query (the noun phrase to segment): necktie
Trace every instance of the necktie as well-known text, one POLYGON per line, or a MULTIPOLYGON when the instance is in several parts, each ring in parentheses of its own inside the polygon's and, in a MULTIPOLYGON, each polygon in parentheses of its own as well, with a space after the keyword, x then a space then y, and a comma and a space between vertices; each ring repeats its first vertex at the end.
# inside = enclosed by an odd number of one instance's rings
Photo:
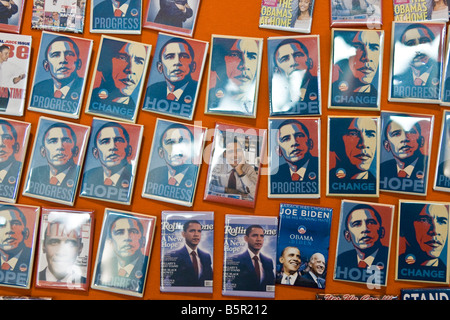
POLYGON ((254 256, 253 258, 254 262, 255 272, 259 283, 261 280, 261 276, 259 262, 258 262, 259 260, 257 256, 254 256))
POLYGON ((403 178, 407 177, 407 175, 406 171, 402 170, 401 169, 398 173, 398 177, 403 178))
POLYGON ((286 276, 285 283, 286 284, 290 285, 291 283, 291 276, 288 276, 287 278, 286 276))
POLYGON ((228 182, 228 188, 231 189, 236 189, 236 184, 235 169, 232 169, 232 170, 229 177, 228 182))
POLYGON ((172 92, 168 94, 166 98, 168 99, 166 100, 176 100, 176 97, 172 92))
POLYGON ((198 265, 197 256, 195 251, 193 251, 191 252, 193 265, 195 273, 198 279, 199 270, 198 269, 198 265))
POLYGON ((124 268, 120 268, 119 272, 118 273, 119 276, 123 277, 127 275, 127 273, 125 269, 124 268))
POLYGON ((122 11, 119 9, 115 9, 114 14, 115 17, 121 17, 122 15, 122 11))
POLYGON ((293 173, 291 177, 292 181, 299 181, 300 179, 300 175, 296 173, 293 173))
POLYGON ((364 261, 361 260, 358 264, 358 268, 367 268, 368 266, 368 264, 364 261))
POLYGON ((317 282, 318 288, 323 288, 322 281, 321 283, 320 279, 317 279, 317 282))
POLYGON ((10 266, 7 262, 4 262, 1 267, 2 270, 10 270, 11 267, 10 266))
POLYGON ((177 184, 177 180, 173 177, 170 177, 168 182, 170 186, 171 185, 176 185, 177 184))
POLYGON ((113 185, 113 181, 109 178, 106 178, 104 181, 104 185, 110 186, 113 185))
POLYGON ((414 85, 417 86, 422 86, 423 82, 424 83, 422 79, 418 78, 417 77, 414 81, 414 85))
POLYGON ((59 183, 58 179, 54 176, 52 176, 50 180, 50 184, 53 185, 57 185, 59 183))
POLYGON ((58 90, 57 89, 54 93, 54 97, 57 98, 61 98, 63 94, 62 95, 62 91, 58 90))

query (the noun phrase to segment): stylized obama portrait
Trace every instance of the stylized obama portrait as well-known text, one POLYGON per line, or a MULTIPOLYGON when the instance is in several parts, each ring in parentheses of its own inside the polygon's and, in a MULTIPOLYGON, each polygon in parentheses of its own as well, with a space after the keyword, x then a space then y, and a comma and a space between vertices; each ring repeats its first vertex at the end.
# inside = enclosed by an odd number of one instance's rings
POLYGON ((330 107, 340 107, 366 109, 379 109, 379 103, 381 84, 381 79, 380 74, 382 67, 382 59, 384 34, 382 31, 370 30, 338 30, 333 30, 333 54, 330 93, 330 107))
POLYGON ((417 23, 394 23, 394 50, 391 75, 390 94, 390 99, 394 101, 409 100, 420 102, 439 103, 440 97, 442 74, 443 48, 443 38, 445 34, 445 23, 428 24, 423 22, 417 23))
POLYGON ((84 157, 86 139, 90 129, 86 126, 63 122, 56 122, 51 119, 41 117, 37 133, 31 161, 30 163, 27 182, 24 188, 24 195, 46 199, 50 201, 68 203, 72 204, 75 196, 75 191, 77 188, 81 165, 84 157), (77 131, 82 139, 78 139, 77 131))
POLYGON ((41 39, 41 44, 39 55, 39 62, 42 64, 37 66, 35 80, 29 106, 31 110, 43 111, 49 113, 54 113, 72 117, 78 117, 84 90, 85 80, 90 57, 90 51, 93 41, 65 36, 56 35, 44 32, 41 39), (85 52, 80 52, 80 48, 78 42, 82 49, 88 50, 85 52), (46 80, 39 81, 42 77, 46 80))
POLYGON ((100 290, 113 291, 142 297, 146 281, 149 256, 155 224, 155 217, 110 209, 106 209, 103 222, 101 238, 99 244, 99 253, 95 265, 92 287, 100 290))
POLYGON ((136 153, 139 154, 140 140, 142 133, 142 129, 141 125, 122 124, 118 122, 106 121, 99 119, 94 119, 92 127, 95 131, 89 142, 89 149, 91 153, 87 159, 83 176, 82 185, 80 193, 81 196, 96 198, 101 200, 126 203, 131 202, 131 194, 134 183, 134 178, 136 153), (136 129, 130 133, 127 129, 131 129, 131 126, 136 129))
POLYGON ((441 134, 439 151, 436 168, 435 186, 433 187, 437 190, 450 192, 450 111, 444 110, 443 114, 441 134))
POLYGON ((199 165, 196 160, 202 153, 202 144, 204 133, 202 128, 196 129, 177 122, 170 122, 158 121, 155 131, 155 137, 148 168, 146 182, 143 194, 144 197, 155 197, 165 201, 173 201, 188 205, 192 203, 197 183, 197 179, 199 170, 199 165), (167 190, 174 190, 168 193, 167 190))
POLYGON ((360 202, 343 201, 341 206, 342 212, 340 227, 340 237, 337 254, 334 279, 365 283, 368 276, 372 274, 376 273, 376 284, 385 286, 387 277, 390 241, 393 212, 393 206, 382 205, 360 202))
POLYGON ((448 262, 449 205, 448 203, 433 202, 401 201, 400 206, 399 235, 396 280, 407 280, 428 282, 445 283, 449 283, 448 270, 447 268, 448 262))
POLYGON ((295 38, 273 38, 268 40, 269 55, 270 99, 272 115, 315 115, 320 114, 320 102, 318 72, 319 68, 314 64, 318 64, 317 55, 314 55, 308 51, 318 52, 318 39, 315 37, 295 38))
POLYGON ((380 188, 385 191, 402 192, 421 194, 426 193, 426 189, 428 178, 428 173, 430 141, 433 118, 432 116, 416 116, 408 114, 398 114, 386 112, 382 112, 382 143, 380 173, 380 188))
POLYGON ((254 118, 256 116, 257 94, 260 72, 260 67, 262 52, 262 39, 245 38, 237 39, 213 36, 211 52, 211 62, 209 78, 209 86, 206 107, 206 112, 210 113, 241 116, 254 118))
POLYGON ((98 33, 117 33, 132 34, 141 33, 141 24, 142 0, 92 0, 91 11, 91 32, 98 33))
MULTIPOLYGON (((149 81, 144 101, 143 110, 152 111, 165 114, 169 113, 174 116, 183 118, 192 119, 199 85, 198 81, 193 79, 194 73, 200 68, 200 74, 195 76, 197 79, 201 76, 204 59, 197 66, 196 54, 190 40, 178 37, 174 37, 160 34, 158 39, 157 50, 159 52, 158 57, 154 59, 150 73, 149 81)), ((206 54, 207 43, 202 43, 203 52, 196 47, 198 56, 202 57, 206 54)))
POLYGON ((136 121, 137 107, 139 103, 142 89, 142 81, 146 71, 151 47, 145 44, 137 42, 127 42, 123 40, 102 36, 101 47, 98 57, 95 78, 92 84, 90 98, 86 110, 87 113, 102 115, 109 118, 120 119, 132 122, 136 121))
POLYGON ((17 195, 19 182, 23 167, 23 160, 25 156, 25 152, 28 142, 29 132, 31 125, 28 123, 21 122, 4 119, 0 119, 0 199, 7 202, 15 202, 17 195))
POLYGON ((271 169, 270 180, 270 196, 317 197, 319 192, 319 158, 311 153, 314 148, 319 148, 318 138, 319 122, 317 119, 272 119, 268 122, 271 135, 271 143, 272 145, 270 157, 271 160, 270 165, 271 169), (310 133, 310 129, 316 131, 310 133))
POLYGON ((1 268, 0 272, 1 276, 0 285, 22 288, 30 288, 31 273, 33 264, 34 241, 37 224, 39 209, 38 207, 15 205, 5 205, 0 205, 0 260, 1 268))
POLYGON ((376 196, 378 193, 378 185, 377 181, 379 164, 378 157, 379 133, 379 121, 378 117, 363 117, 351 118, 329 117, 329 143, 328 184, 327 193, 336 195, 341 194, 363 194, 367 196, 376 196))

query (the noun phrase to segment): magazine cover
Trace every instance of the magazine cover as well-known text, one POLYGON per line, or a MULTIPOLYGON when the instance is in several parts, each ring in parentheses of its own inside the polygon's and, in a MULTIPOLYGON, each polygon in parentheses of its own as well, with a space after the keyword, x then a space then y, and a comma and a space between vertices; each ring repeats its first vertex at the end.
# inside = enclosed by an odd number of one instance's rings
POLYGON ((0 253, 2 266, 0 272, 0 286, 24 289, 30 289, 36 243, 39 221, 40 207, 25 205, 0 203, 0 218, 2 222, 2 226, 0 230, 0 253))
POLYGON ((31 27, 35 29, 59 32, 83 33, 84 28, 86 5, 86 0, 33 0, 33 7, 31 27))
POLYGON ((436 165, 436 169, 434 187, 435 190, 450 192, 450 110, 444 110, 443 113, 441 131, 439 148, 437 161, 436 165))
POLYGON ((178 292, 213 293, 213 272, 214 250, 214 213, 193 211, 188 212, 182 211, 163 211, 161 214, 161 267, 160 292, 178 292))
POLYGON ((271 116, 295 116, 308 116, 321 114, 321 103, 320 58, 319 35, 312 36, 276 37, 271 37, 267 38, 269 77, 269 94, 270 112, 271 116))
POLYGON ((328 106, 331 109, 345 109, 376 110, 380 110, 380 104, 383 54, 384 42, 384 31, 380 30, 352 29, 340 30, 342 29, 332 29, 332 43, 331 64, 328 106))
POLYGON ((275 272, 277 241, 278 217, 273 217, 234 215, 227 214, 225 218, 224 253, 223 278, 222 295, 227 296, 240 296, 264 298, 275 298, 275 272))
POLYGON ((142 24, 142 18, 141 14, 142 10, 142 0, 117 0, 113 1, 109 0, 91 0, 90 33, 97 33, 136 34, 141 34, 142 24))
POLYGON ((381 28, 382 22, 382 0, 330 0, 331 27, 340 27, 363 26, 370 28, 368 29, 381 28))
POLYGON ((156 217, 151 215, 105 208, 104 216, 95 264, 92 279, 91 288, 99 290, 108 291, 130 296, 143 297, 148 273, 148 269, 153 242, 156 224, 156 217))
POLYGON ((407 21, 411 22, 418 21, 449 21, 449 11, 448 2, 445 0, 423 0, 419 1, 415 0, 393 0, 394 18, 395 21, 407 21))
POLYGON ((378 289, 387 285, 387 281, 389 269, 389 259, 393 225, 394 209, 393 205, 346 200, 341 201, 339 229, 334 274, 334 280, 339 280, 363 284, 366 284, 369 289, 378 289))
MULTIPOLYGON (((32 46, 32 37, 27 35, 16 35, 5 33, 0 33, 0 114, 15 116, 23 116, 26 97, 30 58, 32 46)), ((2 6, 1 1, 0 6, 2 6)))
POLYGON ((355 196, 378 197, 379 193, 380 141, 380 120, 378 116, 345 117, 343 116, 329 116, 328 121, 327 176, 327 195, 332 196, 355 196))
POLYGON ((136 174, 141 148, 141 143, 144 129, 144 125, 125 123, 98 118, 94 118, 91 125, 92 135, 90 136, 84 168, 81 183, 80 196, 93 199, 114 203, 130 205, 132 199, 132 195, 136 178, 136 174))
POLYGON ((210 158, 207 178, 204 196, 204 200, 240 206, 253 208, 255 205, 260 178, 263 159, 265 152, 266 138, 267 130, 232 125, 221 123, 216 123, 210 158))
POLYGON ((143 84, 146 74, 152 46, 139 42, 134 42, 102 35, 99 47, 96 64, 94 71, 88 98, 86 104, 85 113, 128 122, 136 122, 138 109, 144 85, 143 84))
POLYGON ((289 1, 267 0, 262 0, 259 25, 260 28, 279 30, 302 33, 310 33, 313 16, 313 13, 315 0, 297 0, 289 1))
POLYGON ((268 198, 316 198, 320 197, 320 182, 321 180, 319 167, 320 163, 320 130, 321 122, 320 118, 269 118, 269 164, 268 187, 268 198))
POLYGON ((143 106, 143 110, 171 116, 188 120, 192 120, 193 118, 200 86, 209 43, 207 42, 159 33, 155 51, 156 55, 152 62, 143 106))
POLYGON ((405 281, 422 282, 440 284, 449 284, 449 271, 448 266, 449 258, 449 247, 448 243, 449 225, 448 226, 450 204, 445 202, 420 201, 412 200, 399 200, 399 215, 397 249, 397 266, 395 274, 395 280, 400 281, 405 281))
POLYGON ((325 289, 326 283, 331 224, 333 209, 329 208, 301 205, 280 203, 277 254, 277 266, 276 283, 279 284, 303 287, 325 289))
POLYGON ((73 206, 75 200, 81 169, 83 165, 87 142, 90 131, 90 127, 84 125, 72 123, 45 117, 40 117, 35 135, 35 139, 31 155, 29 158, 28 169, 23 189, 23 195, 48 201, 73 206))
POLYGON ((82 210, 42 208, 39 241, 39 250, 37 256, 36 279, 36 287, 40 288, 63 289, 88 291, 88 287, 90 272, 91 253, 93 240, 94 218, 94 212, 91 210, 82 210))
POLYGON ((27 150, 31 127, 31 123, 4 118, 0 118, 0 137, 1 141, 0 146, 0 201, 15 203, 17 199, 18 192, 24 166, 24 162, 27 150))
POLYGON ((382 145, 380 158, 380 190, 401 193, 405 193, 419 195, 426 195, 428 182, 429 170, 429 165, 433 132, 434 116, 383 111, 381 113, 381 143, 382 145))
POLYGON ((20 33, 23 15, 24 6, 25 4, 25 0, 7 0, 0 3, 0 29, 7 32, 16 33, 20 33))
POLYGON ((207 128, 168 120, 157 119, 144 185, 142 193, 142 197, 192 207, 195 195, 199 173, 203 158, 203 150, 206 137, 207 128))
POLYGON ((441 88, 444 60, 445 37, 446 27, 446 23, 430 22, 393 22, 392 27, 391 57, 390 68, 389 101, 398 102, 427 103, 440 104, 441 100, 441 88))
POLYGON ((224 115, 238 117, 255 118, 257 111, 257 102, 259 87, 261 63, 262 59, 263 39, 259 38, 221 36, 213 34, 211 40, 210 59, 210 63, 208 75, 208 85, 205 109, 206 114, 224 115))
POLYGON ((28 106, 29 110, 51 114, 65 117, 78 119, 80 115, 81 107, 83 101, 85 85, 89 67, 93 43, 90 39, 69 36, 42 31, 37 63, 36 63, 32 89, 28 106))
POLYGON ((144 16, 143 27, 146 28, 181 35, 192 37, 193 35, 201 0, 148 0, 148 2, 144 16))

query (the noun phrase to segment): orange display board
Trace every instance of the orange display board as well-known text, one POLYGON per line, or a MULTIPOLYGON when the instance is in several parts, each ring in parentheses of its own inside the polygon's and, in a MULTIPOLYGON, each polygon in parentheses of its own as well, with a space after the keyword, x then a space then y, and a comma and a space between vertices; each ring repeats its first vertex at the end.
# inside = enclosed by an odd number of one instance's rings
MULTIPOLYGON (((258 128, 267 128, 269 113, 268 62, 265 42, 263 53, 256 119, 204 114, 207 85, 207 71, 203 75, 193 122, 209 129, 206 139, 203 159, 193 206, 189 208, 141 197, 155 126, 156 118, 173 119, 169 117, 142 111, 142 100, 136 123, 144 125, 142 147, 131 205, 121 205, 77 197, 75 203, 76 209, 95 209, 95 223, 91 267, 92 271, 97 253, 104 211, 108 207, 156 216, 158 221, 150 259, 147 281, 143 299, 120 294, 92 289, 85 292, 67 290, 35 288, 36 274, 33 269, 32 285, 29 290, 0 287, 0 295, 17 296, 50 297, 56 300, 115 300, 138 299, 164 300, 205 299, 209 300, 242 299, 235 297, 222 296, 223 247, 224 237, 223 230, 226 214, 278 216, 280 202, 329 207, 334 210, 331 228, 329 253, 327 267, 326 289, 322 292, 317 289, 283 286, 276 286, 275 300, 314 300, 317 293, 342 293, 382 295, 400 295, 401 288, 428 288, 430 284, 415 282, 395 281, 395 270, 398 217, 398 204, 400 199, 417 199, 435 201, 448 201, 449 193, 433 191, 433 185, 441 127, 443 107, 434 104, 396 103, 388 101, 391 36, 391 27, 393 19, 393 8, 389 1, 384 2, 382 28, 385 32, 385 40, 381 88, 381 110, 431 114, 435 116, 435 127, 430 158, 430 178, 426 197, 380 192, 379 198, 358 198, 357 200, 395 205, 396 209, 393 221, 393 230, 387 286, 379 289, 370 289, 365 285, 333 280, 333 274, 339 226, 339 213, 342 197, 326 197, 327 139, 327 115, 380 115, 378 111, 329 110, 327 106, 329 82, 331 42, 330 11, 330 1, 318 0, 315 6, 311 34, 320 36, 320 52, 322 97, 321 160, 321 197, 317 199, 268 199, 267 175, 261 176, 255 208, 246 208, 211 202, 203 200, 213 133, 216 122, 221 122, 258 128), (162 210, 214 211, 215 220, 214 253, 214 285, 212 294, 176 293, 160 293, 160 219, 162 210)), ((259 28, 260 0, 245 1, 239 0, 218 1, 202 0, 193 38, 210 42, 212 34, 265 38, 276 36, 289 36, 293 33, 259 28)), ((33 1, 25 1, 24 14, 21 33, 32 36, 33 44, 27 89, 31 88, 38 53, 41 31, 31 29, 31 22, 33 1)), ((92 57, 86 87, 90 87, 93 77, 94 65, 98 52, 101 34, 89 33, 90 1, 87 1, 86 20, 83 37, 94 40, 92 57)), ((116 37, 153 45, 151 56, 153 60, 158 31, 143 28, 142 35, 115 34, 116 37)), ((18 119, 32 123, 30 142, 24 168, 26 172, 39 118, 43 114, 26 110, 24 116, 18 119)), ((36 205, 43 207, 65 207, 60 205, 20 195, 25 181, 21 180, 18 204, 36 205)), ((85 114, 83 104, 80 119, 71 121, 85 125, 91 125, 93 116, 85 114)), ((88 92, 82 100, 86 103, 88 92)), ((210 65, 207 59, 205 70, 210 65)))

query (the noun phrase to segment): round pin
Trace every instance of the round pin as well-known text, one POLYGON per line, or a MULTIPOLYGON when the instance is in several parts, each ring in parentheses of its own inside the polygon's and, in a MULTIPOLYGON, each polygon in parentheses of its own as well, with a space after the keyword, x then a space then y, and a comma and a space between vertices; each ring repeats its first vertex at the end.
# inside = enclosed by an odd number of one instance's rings
POLYGON ((192 99, 193 100, 191 96, 189 96, 189 95, 185 97, 184 100, 185 103, 192 103, 192 99))
POLYGON ((215 96, 218 98, 223 98, 224 96, 224 92, 222 90, 218 90, 215 92, 215 96))
POLYGON ((100 89, 98 93, 98 97, 101 99, 104 99, 108 98, 108 94, 109 95, 107 90, 105 89, 100 89))
POLYGON ((74 180, 70 179, 69 179, 66 184, 68 186, 66 187, 72 188, 75 184, 74 180))
POLYGON ((193 181, 192 180, 188 180, 185 182, 185 186, 189 188, 191 188, 193 185, 193 181))
POLYGON ((78 100, 79 98, 79 94, 77 92, 73 92, 72 94, 71 92, 70 98, 73 100, 78 100))
POLYGON ((122 188, 128 188, 129 186, 129 181, 127 180, 123 180, 121 183, 122 188))
POLYGON ((297 230, 299 234, 305 234, 306 232, 306 227, 302 225, 300 225, 297 230))
POLYGON ((349 87, 347 82, 346 81, 342 81, 339 85, 338 87, 341 92, 346 91, 347 91, 349 87))
POLYGON ((408 264, 414 264, 416 260, 415 256, 412 254, 408 254, 405 258, 405 262, 408 264))
POLYGON ((340 168, 336 170, 336 174, 335 172, 337 178, 341 179, 345 177, 346 175, 346 171, 342 168, 340 168))

